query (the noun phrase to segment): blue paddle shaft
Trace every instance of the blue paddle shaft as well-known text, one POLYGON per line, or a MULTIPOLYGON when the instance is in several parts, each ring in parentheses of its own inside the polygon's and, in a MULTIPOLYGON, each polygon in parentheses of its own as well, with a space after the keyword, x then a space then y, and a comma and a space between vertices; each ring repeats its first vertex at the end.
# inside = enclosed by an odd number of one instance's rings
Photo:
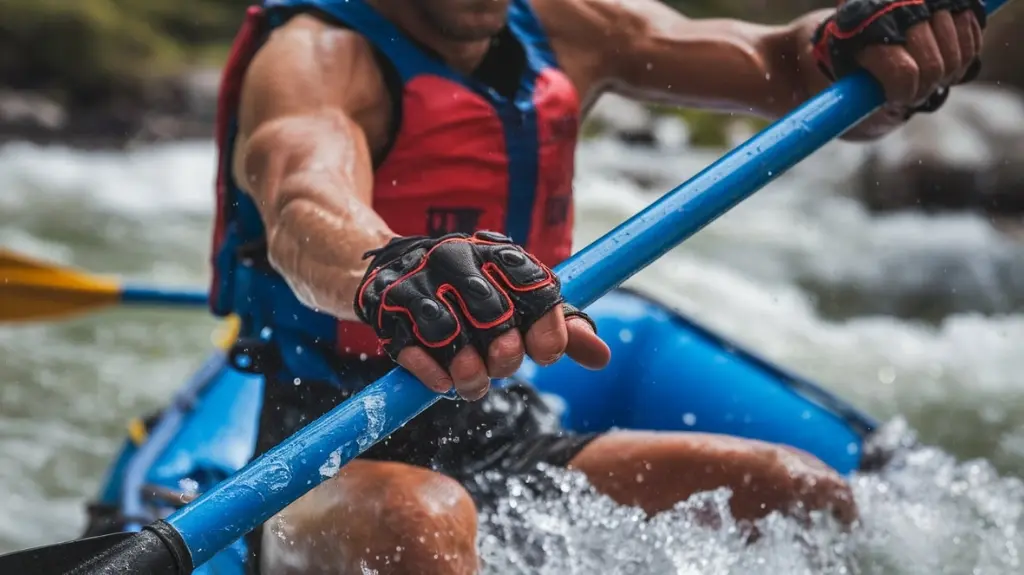
MULTIPOLYGON (((729 210, 789 168, 850 128, 885 101, 878 83, 863 72, 841 80, 563 263, 556 271, 562 279, 566 300, 580 307, 587 306, 729 210)), ((189 548, 196 567, 201 564, 316 486, 344 465, 443 397, 429 390, 404 369, 397 368, 274 448, 166 519, 178 531, 189 548)), ((991 0, 987 7, 990 14, 1007 0, 991 0)))
POLYGON ((120 299, 122 303, 144 305, 157 304, 165 306, 198 307, 208 305, 208 293, 204 291, 127 285, 121 288, 120 299))

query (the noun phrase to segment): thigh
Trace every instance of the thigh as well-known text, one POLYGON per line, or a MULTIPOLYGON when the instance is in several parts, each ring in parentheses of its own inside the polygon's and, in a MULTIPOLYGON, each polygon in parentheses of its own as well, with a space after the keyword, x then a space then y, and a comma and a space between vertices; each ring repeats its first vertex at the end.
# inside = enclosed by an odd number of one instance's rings
POLYGON ((434 574, 459 575, 476 573, 478 568, 476 552, 477 513, 469 494, 454 480, 429 470, 397 463, 357 460, 342 468, 336 476, 328 480, 273 517, 263 527, 260 572, 281 575, 320 573, 363 573, 367 569, 380 573, 429 575, 434 574))
POLYGON ((689 433, 624 431, 606 434, 593 441, 572 460, 569 466, 585 473, 595 488, 622 504, 639 506, 651 514, 666 510, 696 493, 726 487, 732 489, 731 508, 737 520, 755 520, 773 511, 790 512, 805 510, 830 509, 841 522, 850 523, 857 517, 856 506, 847 482, 831 468, 816 458, 795 448, 723 435, 689 433))

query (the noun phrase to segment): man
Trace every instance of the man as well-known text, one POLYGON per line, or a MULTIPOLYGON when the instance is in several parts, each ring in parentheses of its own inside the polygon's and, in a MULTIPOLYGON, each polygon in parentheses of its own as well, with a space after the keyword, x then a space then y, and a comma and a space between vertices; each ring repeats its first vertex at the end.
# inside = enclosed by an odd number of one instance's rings
POLYGON ((385 372, 397 361, 435 391, 455 389, 464 400, 441 402, 281 513, 253 543, 263 573, 355 573, 366 567, 384 573, 476 573, 477 511, 493 502, 495 489, 478 472, 530 473, 542 462, 584 472, 599 491, 654 515, 699 491, 725 486, 733 488, 732 510, 739 519, 755 519, 775 510, 830 508, 845 523, 857 515, 846 484, 818 460, 791 449, 741 439, 693 434, 618 432, 586 437, 561 431, 528 385, 489 390, 489 378, 511 377, 526 354, 544 366, 565 356, 596 370, 608 363, 609 351, 583 313, 563 304, 551 268, 571 253, 573 155, 581 115, 603 92, 614 91, 642 99, 779 116, 843 75, 863 66, 883 84, 888 104, 846 137, 874 138, 941 104, 947 88, 976 75, 985 13, 977 0, 848 0, 835 11, 820 11, 775 28, 728 20, 689 20, 654 0, 273 0, 250 12, 225 74, 218 139, 222 151, 212 307, 216 313, 241 315, 249 366, 268 375, 257 450, 263 452, 385 372))

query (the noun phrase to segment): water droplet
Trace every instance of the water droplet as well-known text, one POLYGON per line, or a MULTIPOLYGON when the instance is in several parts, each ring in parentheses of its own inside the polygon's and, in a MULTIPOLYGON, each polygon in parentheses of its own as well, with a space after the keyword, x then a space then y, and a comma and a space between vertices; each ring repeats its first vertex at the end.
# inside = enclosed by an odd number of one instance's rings
POLYGON ((886 384, 892 384, 896 379, 896 369, 892 366, 884 366, 878 369, 878 379, 881 383, 886 384))

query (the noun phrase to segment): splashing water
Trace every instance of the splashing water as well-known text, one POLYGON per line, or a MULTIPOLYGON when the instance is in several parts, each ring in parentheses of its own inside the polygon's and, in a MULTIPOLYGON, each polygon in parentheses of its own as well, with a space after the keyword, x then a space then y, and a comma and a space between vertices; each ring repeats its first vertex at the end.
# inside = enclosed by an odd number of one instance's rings
POLYGON ((915 439, 903 420, 895 419, 882 430, 876 442, 891 441, 901 448, 882 470, 851 479, 862 517, 852 530, 844 531, 828 516, 812 512, 808 529, 798 520, 774 513, 754 524, 759 535, 751 544, 751 527, 732 520, 728 505, 728 489, 700 494, 649 520, 641 509, 621 506, 594 491, 580 474, 550 467, 542 472, 562 491, 559 499, 540 496, 520 479, 507 479, 508 495, 482 520, 481 551, 489 575, 580 575, 594 573, 632 575, 745 575, 757 573, 844 575, 982 575, 1019 573, 1024 542, 1024 484, 1019 480, 999 477, 989 464, 979 461, 960 463, 936 448, 912 447, 915 439))
MULTIPOLYGON (((563 502, 541 500, 520 484, 482 524, 480 546, 490 574, 736 574, 1008 575, 1021 573, 1023 488, 1013 476, 1024 476, 1024 354, 1020 353, 1024 319, 1019 307, 1024 275, 1024 253, 976 215, 876 217, 845 195, 856 148, 838 145, 823 150, 629 282, 771 359, 820 382, 881 418, 903 416, 932 448, 911 446, 908 425, 898 418, 885 429, 901 450, 880 472, 852 478, 862 516, 858 528, 847 534, 822 519, 806 532, 794 521, 773 515, 757 526, 762 538, 747 547, 747 530, 729 519, 721 492, 704 494, 651 521, 596 494, 576 475, 549 470, 565 489, 563 502), (877 315, 889 302, 937 301, 948 316, 930 323, 877 315), (707 518, 717 516, 720 527, 707 527, 707 518)), ((208 352, 213 321, 204 315, 134 310, 99 314, 72 321, 0 330, 0 551, 23 548, 77 536, 83 521, 83 501, 93 496, 124 436, 124 419, 162 406, 208 352)), ((17 145, 0 148, 0 244, 45 258, 154 283, 206 285, 214 152, 209 142, 144 148, 127 153, 95 153, 17 145)), ((582 144, 578 158, 576 247, 591 241, 711 161, 717 154, 693 150, 669 155, 599 141, 582 144)), ((368 440, 380 433, 372 405, 367 405, 368 440)))
MULTIPOLYGON (((862 514, 861 527, 854 539, 860 560, 866 566, 862 572, 874 574, 892 573, 930 575, 953 574, 983 575, 1021 573, 1022 569, 1021 553, 1024 548, 1024 484, 1020 479, 1000 477, 991 464, 983 460, 973 460, 959 463, 950 455, 937 448, 919 446, 899 451, 880 473, 859 475, 853 479, 853 485, 862 514)), ((880 440, 896 438, 904 445, 912 445, 914 437, 902 419, 896 419, 883 431, 880 440)))

